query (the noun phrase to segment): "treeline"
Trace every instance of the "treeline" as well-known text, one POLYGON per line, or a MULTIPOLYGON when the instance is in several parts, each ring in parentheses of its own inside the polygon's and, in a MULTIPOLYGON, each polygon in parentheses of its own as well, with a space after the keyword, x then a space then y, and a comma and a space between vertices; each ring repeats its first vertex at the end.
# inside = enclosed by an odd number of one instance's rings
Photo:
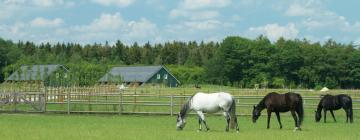
POLYGON ((35 44, 31 42, 15 42, 0 39, 0 60, 1 81, 21 65, 28 64, 64 64, 73 72, 78 76, 79 85, 89 85, 93 84, 107 71, 113 66, 126 65, 166 65, 181 82, 187 84, 199 83, 210 84, 218 84, 251 88, 257 87, 278 88, 316 88, 324 86, 331 88, 360 88, 360 50, 352 44, 344 44, 329 40, 323 44, 317 43, 312 43, 306 40, 286 40, 281 38, 272 44, 265 36, 260 36, 254 40, 235 36, 226 38, 221 42, 183 42, 177 41, 160 44, 155 44, 145 43, 143 46, 136 43, 129 45, 124 44, 118 40, 114 45, 104 44, 96 44, 82 45, 74 43, 40 44, 35 44))

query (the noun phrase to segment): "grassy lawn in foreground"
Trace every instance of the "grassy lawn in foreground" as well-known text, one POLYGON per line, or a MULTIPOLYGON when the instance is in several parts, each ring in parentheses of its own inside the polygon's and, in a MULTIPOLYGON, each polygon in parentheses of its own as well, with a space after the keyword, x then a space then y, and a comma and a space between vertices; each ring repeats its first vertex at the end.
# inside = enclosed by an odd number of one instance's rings
POLYGON ((0 114, 0 138, 4 140, 12 139, 21 140, 57 139, 61 140, 68 139, 122 139, 127 140, 136 139, 157 140, 161 139, 178 140, 197 139, 195 140, 228 139, 262 139, 273 140, 292 139, 335 140, 352 140, 360 138, 360 129, 359 120, 357 117, 354 124, 346 124, 343 116, 337 116, 338 122, 335 124, 329 114, 328 119, 328 123, 315 123, 312 117, 306 117, 303 126, 303 131, 299 132, 293 132, 294 123, 291 117, 287 115, 282 116, 282 120, 284 128, 280 130, 274 114, 272 117, 271 129, 266 130, 266 117, 263 115, 256 124, 253 124, 250 117, 240 116, 239 119, 240 133, 235 133, 234 131, 224 132, 225 122, 223 116, 207 116, 207 121, 211 130, 208 132, 197 132, 197 117, 191 115, 187 119, 187 127, 182 131, 176 131, 175 126, 175 116, 145 116, 125 115, 121 116, 111 115, 75 115, 33 114, 0 114))

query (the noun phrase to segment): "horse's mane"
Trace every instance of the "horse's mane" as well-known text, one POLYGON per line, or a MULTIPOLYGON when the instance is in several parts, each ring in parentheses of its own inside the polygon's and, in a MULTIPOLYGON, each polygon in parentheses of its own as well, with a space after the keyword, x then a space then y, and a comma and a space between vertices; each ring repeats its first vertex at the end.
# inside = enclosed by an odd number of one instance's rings
POLYGON ((322 108, 323 108, 322 103, 325 99, 326 100, 330 99, 326 97, 331 97, 334 95, 327 94, 323 94, 319 96, 321 97, 321 98, 319 103, 317 107, 317 111, 320 112, 321 112, 322 108))
POLYGON ((262 110, 262 109, 266 108, 266 107, 265 103, 268 98, 272 98, 270 97, 275 94, 276 95, 283 95, 285 94, 280 94, 276 92, 271 92, 269 93, 263 97, 263 99, 258 103, 256 107, 257 107, 262 110))
POLYGON ((191 101, 194 95, 192 95, 183 105, 180 111, 180 115, 182 118, 185 117, 185 116, 188 111, 190 107, 191 101))
POLYGON ((257 108, 261 109, 261 110, 265 108, 265 102, 267 98, 266 99, 266 95, 256 106, 257 108))

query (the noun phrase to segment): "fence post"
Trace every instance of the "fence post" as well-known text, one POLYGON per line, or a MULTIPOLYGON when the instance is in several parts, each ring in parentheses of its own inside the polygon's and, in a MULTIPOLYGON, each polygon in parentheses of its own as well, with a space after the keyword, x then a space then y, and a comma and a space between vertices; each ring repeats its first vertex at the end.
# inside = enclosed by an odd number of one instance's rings
POLYGON ((44 86, 44 97, 45 95, 44 99, 45 97, 44 106, 44 111, 45 113, 47 109, 46 104, 48 100, 48 95, 47 91, 48 93, 47 89, 48 90, 46 86, 44 86))
POLYGON ((16 91, 13 98, 14 112, 17 112, 17 105, 18 100, 17 96, 18 98, 18 94, 16 91))
POLYGON ((45 94, 40 93, 39 96, 40 100, 39 98, 40 104, 40 111, 44 113, 45 113, 45 104, 46 106, 45 100, 46 102, 45 98, 45 94))
POLYGON ((71 97, 69 91, 67 94, 67 114, 70 114, 70 103, 71 97))
POLYGON ((173 104, 174 106, 173 99, 173 95, 171 95, 170 98, 170 115, 173 116, 173 104))
POLYGON ((121 91, 120 90, 119 101, 119 115, 122 115, 123 109, 123 95, 122 97, 123 92, 121 91))

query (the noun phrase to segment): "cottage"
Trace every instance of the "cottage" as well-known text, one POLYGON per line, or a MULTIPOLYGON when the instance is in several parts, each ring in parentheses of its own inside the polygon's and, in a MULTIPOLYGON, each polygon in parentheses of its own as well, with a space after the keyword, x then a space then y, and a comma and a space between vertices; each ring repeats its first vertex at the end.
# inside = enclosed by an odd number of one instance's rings
POLYGON ((180 83, 170 72, 170 71, 163 66, 132 66, 130 67, 115 67, 113 68, 98 81, 101 83, 108 83, 113 82, 120 81, 127 84, 137 84, 141 85, 148 84, 162 84, 169 87, 177 87, 180 83))

